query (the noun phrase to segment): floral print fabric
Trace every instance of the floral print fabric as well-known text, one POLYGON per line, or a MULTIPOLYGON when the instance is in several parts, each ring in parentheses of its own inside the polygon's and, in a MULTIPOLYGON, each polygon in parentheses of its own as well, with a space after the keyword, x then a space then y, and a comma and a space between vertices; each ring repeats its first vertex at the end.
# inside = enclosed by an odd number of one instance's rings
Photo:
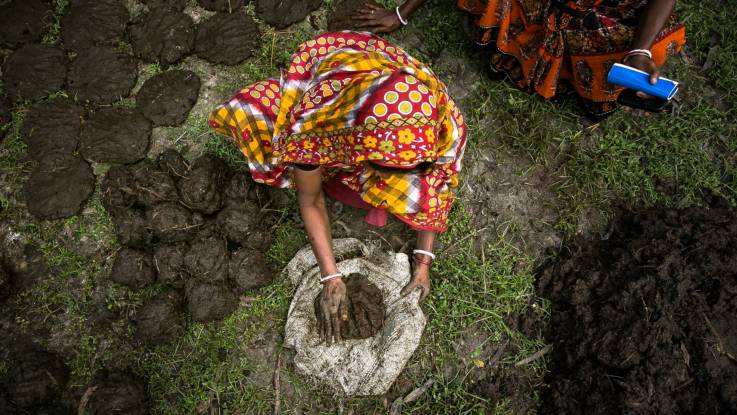
POLYGON ((324 34, 301 45, 280 80, 271 79, 248 86, 210 114, 210 124, 216 131, 234 139, 247 159, 254 180, 276 187, 291 186, 291 164, 321 165, 325 179, 338 180, 372 206, 385 209, 417 229, 445 230, 453 198, 452 189, 457 186, 466 139, 466 131, 462 115, 446 91, 445 85, 427 67, 385 40, 367 33, 338 32, 324 34), (425 171, 407 170, 424 162, 431 163, 425 171), (372 167, 372 163, 396 169, 378 171, 372 167))

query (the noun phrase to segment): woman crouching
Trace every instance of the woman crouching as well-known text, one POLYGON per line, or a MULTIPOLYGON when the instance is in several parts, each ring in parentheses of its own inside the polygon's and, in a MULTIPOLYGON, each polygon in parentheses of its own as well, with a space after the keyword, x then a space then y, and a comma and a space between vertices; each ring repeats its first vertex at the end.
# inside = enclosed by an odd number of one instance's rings
POLYGON ((389 212, 417 231, 417 240, 413 255, 413 276, 402 292, 403 296, 419 288, 423 300, 429 292, 433 245, 437 232, 445 230, 453 199, 452 189, 457 186, 466 139, 466 131, 462 116, 441 82, 430 69, 407 54, 402 49, 368 33, 339 32, 324 34, 301 45, 281 79, 270 79, 247 87, 211 113, 209 123, 216 131, 234 139, 247 159, 252 177, 257 182, 276 187, 296 187, 300 211, 311 246, 319 265, 323 287, 320 306, 326 323, 322 336, 329 343, 340 340, 340 321, 347 319, 346 289, 333 254, 329 221, 324 193, 348 205, 369 210, 366 221, 382 227, 389 212))

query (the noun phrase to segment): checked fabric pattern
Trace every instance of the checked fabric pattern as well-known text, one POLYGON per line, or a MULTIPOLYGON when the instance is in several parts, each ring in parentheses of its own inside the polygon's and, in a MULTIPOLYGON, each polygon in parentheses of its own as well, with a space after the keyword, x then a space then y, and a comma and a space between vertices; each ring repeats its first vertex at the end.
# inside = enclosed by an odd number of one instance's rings
POLYGON ((405 53, 402 49, 368 33, 338 32, 324 34, 301 45, 279 80, 271 79, 248 86, 212 112, 209 119, 210 125, 218 132, 234 139, 248 160, 250 171, 255 181, 277 187, 291 186, 291 164, 321 165, 324 179, 338 180, 371 206, 385 209, 413 227, 419 229, 445 230, 453 198, 452 189, 457 186, 466 139, 466 130, 462 115, 446 91, 445 85, 424 65, 405 53), (431 166, 423 171, 407 170, 427 161, 431 166), (376 170, 374 163, 391 168, 376 170))

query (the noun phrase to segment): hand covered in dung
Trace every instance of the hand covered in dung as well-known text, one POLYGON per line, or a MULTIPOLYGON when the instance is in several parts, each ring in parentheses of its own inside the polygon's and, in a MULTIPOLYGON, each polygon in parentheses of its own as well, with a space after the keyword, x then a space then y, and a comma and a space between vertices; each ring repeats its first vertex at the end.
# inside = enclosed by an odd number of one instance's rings
POLYGON ((341 324, 348 320, 348 306, 346 296, 346 287, 341 277, 326 281, 323 285, 323 289, 319 298, 319 311, 317 314, 318 328, 322 341, 329 345, 342 340, 341 333, 341 324))

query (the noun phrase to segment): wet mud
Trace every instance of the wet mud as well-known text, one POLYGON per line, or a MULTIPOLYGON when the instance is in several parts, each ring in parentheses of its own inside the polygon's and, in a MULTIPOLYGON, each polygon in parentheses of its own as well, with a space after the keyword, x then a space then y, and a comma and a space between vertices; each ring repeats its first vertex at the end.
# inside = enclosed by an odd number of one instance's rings
POLYGON ((685 210, 652 210, 636 214, 624 212, 614 222, 607 240, 575 240, 567 246, 560 261, 543 270, 539 280, 539 294, 552 300, 551 319, 546 338, 553 346, 548 383, 550 387, 543 395, 542 413, 631 414, 660 413, 676 414, 737 413, 737 299, 737 214, 734 210, 693 208, 685 210))
POLYGON ((257 16, 268 24, 274 26, 278 29, 283 29, 306 18, 308 14, 318 9, 322 4, 323 0, 284 0, 276 2, 272 0, 255 0, 257 16))
POLYGON ((122 2, 118 0, 76 0, 71 2, 69 9, 62 20, 62 38, 65 49, 82 52, 93 46, 106 44, 111 45, 124 38, 125 30, 130 17, 128 11, 122 2))
MULTIPOLYGON (((183 297, 183 308, 195 321, 210 321, 222 319, 234 311, 238 303, 238 293, 268 285, 276 274, 263 253, 270 241, 268 229, 276 220, 273 213, 261 211, 268 201, 253 201, 248 189, 256 186, 244 174, 231 171, 221 160, 206 155, 189 162, 174 150, 167 150, 155 161, 145 160, 136 164, 111 168, 102 182, 103 204, 111 214, 116 234, 124 248, 118 254, 132 257, 120 261, 116 259, 111 276, 112 280, 137 290, 158 281, 183 297), (242 211, 243 215, 231 221, 222 221, 223 212, 242 211), (229 227, 237 228, 235 235, 229 227)), ((156 335, 156 331, 167 326, 162 323, 148 326, 145 337, 153 337, 164 343, 172 338, 167 334, 156 335)), ((174 310, 174 306, 159 298, 151 308, 174 310)), ((174 316, 174 311, 167 311, 166 315, 174 316)))
POLYGON ((86 389, 88 400, 79 404, 79 413, 99 415, 106 414, 146 415, 150 413, 149 402, 144 383, 133 375, 122 372, 114 372, 110 373, 101 373, 95 376, 95 380, 86 389))
POLYGON ((94 191, 95 179, 91 168, 88 163, 78 157, 59 152, 49 154, 49 155, 39 162, 32 172, 24 187, 24 194, 28 211, 39 219, 56 219, 76 215, 80 210, 82 205, 94 191))
POLYGON ((379 4, 371 0, 339 0, 333 7, 333 11, 328 17, 328 31, 355 30, 361 30, 356 25, 359 21, 353 20, 353 16, 357 14, 358 11, 368 5, 380 6, 379 4))
POLYGON ((250 3, 250 0, 198 0, 199 5, 207 10, 219 12, 230 13, 236 12, 247 3, 250 3))
POLYGON ((79 153, 88 160, 105 163, 133 163, 144 158, 148 150, 152 126, 148 120, 136 110, 122 107, 108 107, 97 110, 84 124, 81 131, 79 153))
POLYGON ((50 5, 39 0, 13 0, 8 3, 0 7, 0 45, 13 48, 23 44, 38 41, 42 37, 44 26, 44 22, 51 17, 52 12, 50 5))
POLYGON ((193 50, 196 30, 191 17, 179 11, 173 10, 167 7, 157 7, 134 22, 130 30, 132 47, 135 54, 147 62, 157 62, 166 67, 178 62, 193 50))
MULTIPOLYGON (((341 323, 341 335, 343 339, 365 339, 371 337, 380 331, 383 327, 386 310, 380 289, 366 278, 357 274, 352 274, 345 279, 346 291, 346 300, 348 307, 348 321, 341 323)), ((316 297, 314 302, 315 314, 319 327, 323 322, 322 314, 320 308, 321 294, 316 297)))
POLYGON ((261 34, 252 18, 241 12, 229 13, 217 13, 205 21, 200 23, 197 29, 195 48, 196 55, 210 62, 218 64, 235 65, 250 57, 261 44, 261 34))
POLYGON ((71 155, 77 149, 84 110, 68 98, 58 98, 51 101, 42 102, 32 105, 26 114, 21 131, 21 135, 28 148, 28 157, 37 160, 41 160, 47 157, 50 153, 59 152, 71 155))
POLYGON ((65 53, 60 49, 55 47, 37 44, 28 44, 13 52, 6 60, 3 67, 3 81, 4 87, 9 97, 14 100, 20 99, 35 100, 41 99, 50 93, 60 90, 64 85, 67 74, 67 59, 65 53))
POLYGON ((184 122, 198 98, 201 83, 199 78, 194 72, 183 70, 170 70, 157 75, 146 81, 138 93, 136 99, 136 104, 141 113, 156 126, 178 126, 184 122))
POLYGON ((128 54, 113 47, 104 46, 81 49, 70 67, 68 78, 69 91, 79 101, 89 101, 95 104, 109 104, 124 97, 128 96, 136 81, 137 76, 136 72, 137 68, 135 60, 128 54))

